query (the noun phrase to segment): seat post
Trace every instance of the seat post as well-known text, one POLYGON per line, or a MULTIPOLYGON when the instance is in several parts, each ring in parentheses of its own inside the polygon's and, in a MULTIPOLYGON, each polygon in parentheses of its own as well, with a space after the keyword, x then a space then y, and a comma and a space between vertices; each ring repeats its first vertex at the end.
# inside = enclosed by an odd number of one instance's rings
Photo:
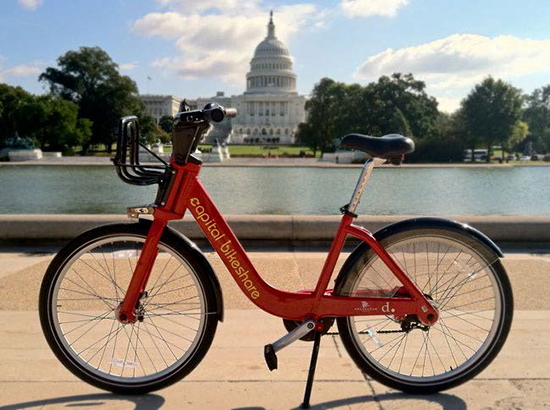
POLYGON ((375 163, 375 158, 369 158, 365 163, 363 169, 356 186, 348 207, 348 211, 354 214, 361 199, 362 194, 366 184, 374 167, 375 163))

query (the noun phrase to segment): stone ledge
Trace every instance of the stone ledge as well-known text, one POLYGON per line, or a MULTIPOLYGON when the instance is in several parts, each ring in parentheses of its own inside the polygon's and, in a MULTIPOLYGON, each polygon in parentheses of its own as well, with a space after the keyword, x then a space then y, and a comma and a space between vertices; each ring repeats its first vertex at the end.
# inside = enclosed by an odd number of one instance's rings
MULTIPOLYGON (((225 218, 239 239, 245 241, 295 242, 310 242, 329 241, 333 238, 340 220, 340 216, 294 215, 230 215, 225 218)), ((30 241, 65 240, 73 238, 83 232, 97 226, 112 223, 131 221, 123 215, 70 215, 28 214, 26 215, 0 215, 0 241, 30 241)), ((448 217, 469 224, 480 230, 496 242, 509 242, 550 243, 550 217, 472 216, 468 217, 448 217)), ((361 225, 374 232, 386 225, 416 216, 398 215, 400 216, 360 216, 355 224, 361 225)), ((204 236, 195 222, 190 217, 184 220, 171 222, 170 225, 193 240, 205 240, 204 236)))

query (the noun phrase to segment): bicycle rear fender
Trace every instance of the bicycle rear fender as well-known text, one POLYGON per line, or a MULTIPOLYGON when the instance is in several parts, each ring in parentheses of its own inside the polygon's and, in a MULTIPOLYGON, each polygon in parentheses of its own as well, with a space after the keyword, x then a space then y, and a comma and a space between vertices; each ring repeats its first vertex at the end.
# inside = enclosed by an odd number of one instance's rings
MULTIPOLYGON (((216 296, 216 308, 218 320, 223 323, 224 314, 223 296, 221 286, 216 274, 210 263, 198 246, 192 241, 184 235, 169 226, 166 226, 163 233, 163 237, 170 236, 174 239, 181 242, 195 258, 200 265, 205 275, 206 279, 210 281, 215 290, 216 296)), ((152 221, 144 219, 139 219, 139 223, 149 229, 152 221)))
MULTIPOLYGON (((501 258, 504 256, 501 250, 493 241, 480 231, 467 224, 448 219, 428 217, 421 217, 404 220, 387 226, 373 234, 377 241, 380 242, 389 237, 397 234, 412 230, 427 229, 439 229, 464 234, 472 238, 482 246, 501 258)), ((346 260, 339 273, 336 280, 337 285, 345 275, 355 264, 358 260, 370 247, 364 242, 357 246, 346 260)))

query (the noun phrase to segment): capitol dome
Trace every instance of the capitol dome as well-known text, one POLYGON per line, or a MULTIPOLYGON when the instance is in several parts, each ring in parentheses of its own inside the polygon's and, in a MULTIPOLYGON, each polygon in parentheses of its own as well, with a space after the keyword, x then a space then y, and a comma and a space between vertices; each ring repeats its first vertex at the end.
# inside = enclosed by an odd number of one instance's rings
POLYGON ((273 14, 271 11, 267 37, 256 47, 254 55, 250 63, 250 71, 246 74, 247 86, 246 94, 261 94, 296 93, 296 75, 292 70, 292 60, 288 48, 279 40, 275 37, 275 26, 273 22, 273 14))

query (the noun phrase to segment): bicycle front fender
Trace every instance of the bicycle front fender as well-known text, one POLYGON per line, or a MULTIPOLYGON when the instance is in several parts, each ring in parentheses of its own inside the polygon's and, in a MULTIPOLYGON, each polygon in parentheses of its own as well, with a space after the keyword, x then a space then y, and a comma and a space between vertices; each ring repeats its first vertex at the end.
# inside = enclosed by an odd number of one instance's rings
MULTIPOLYGON (((467 224, 453 220, 441 218, 427 217, 420 217, 401 221, 389 225, 377 231, 373 235, 378 242, 382 242, 389 237, 413 230, 442 230, 464 235, 474 240, 477 244, 493 254, 497 257, 502 258, 504 256, 500 248, 488 237, 480 231, 467 224)), ((362 255, 370 249, 369 245, 363 242, 354 249, 354 250, 346 260, 339 273, 336 279, 337 284, 355 264, 362 255)))

